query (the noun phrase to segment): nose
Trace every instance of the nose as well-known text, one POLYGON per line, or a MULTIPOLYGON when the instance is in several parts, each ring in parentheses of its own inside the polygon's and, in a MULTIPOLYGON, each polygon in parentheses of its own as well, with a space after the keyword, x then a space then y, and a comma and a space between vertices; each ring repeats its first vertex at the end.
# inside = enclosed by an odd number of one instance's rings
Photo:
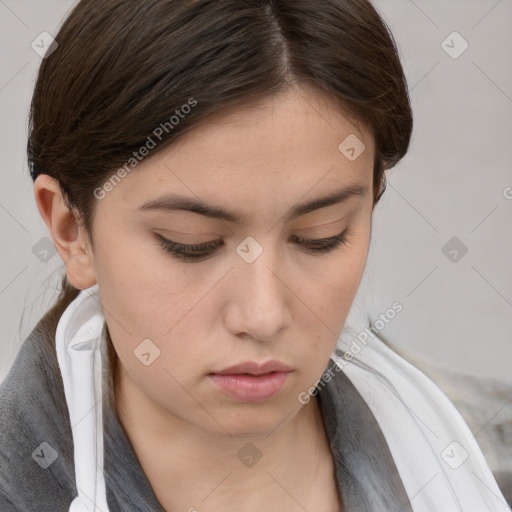
POLYGON ((253 262, 239 261, 230 278, 228 294, 229 294, 229 303, 225 321, 227 329, 235 335, 239 336, 247 334, 259 340, 271 340, 291 322, 290 303, 293 293, 287 285, 287 279, 277 263, 277 259, 265 252, 253 262))

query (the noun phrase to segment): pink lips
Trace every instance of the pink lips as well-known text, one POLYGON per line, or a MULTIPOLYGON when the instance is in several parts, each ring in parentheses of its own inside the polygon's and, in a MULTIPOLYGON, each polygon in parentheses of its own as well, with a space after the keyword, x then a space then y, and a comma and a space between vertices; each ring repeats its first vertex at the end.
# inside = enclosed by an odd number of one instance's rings
POLYGON ((275 395, 283 386, 289 374, 292 370, 289 366, 277 361, 269 361, 263 364, 259 364, 255 362, 247 362, 232 366, 219 371, 215 371, 208 375, 212 382, 227 394, 237 400, 247 402, 254 402, 263 401, 275 395))

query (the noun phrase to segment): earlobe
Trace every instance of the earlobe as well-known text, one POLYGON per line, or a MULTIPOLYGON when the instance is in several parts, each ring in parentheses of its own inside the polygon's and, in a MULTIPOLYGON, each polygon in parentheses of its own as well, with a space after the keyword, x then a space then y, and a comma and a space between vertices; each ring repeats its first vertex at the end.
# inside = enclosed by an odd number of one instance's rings
POLYGON ((34 185, 34 195, 39 212, 48 229, 55 247, 66 266, 69 281, 76 289, 85 289, 97 283, 92 263, 92 256, 87 239, 87 235, 77 222, 65 203, 58 181, 46 174, 40 174, 36 179, 34 185))

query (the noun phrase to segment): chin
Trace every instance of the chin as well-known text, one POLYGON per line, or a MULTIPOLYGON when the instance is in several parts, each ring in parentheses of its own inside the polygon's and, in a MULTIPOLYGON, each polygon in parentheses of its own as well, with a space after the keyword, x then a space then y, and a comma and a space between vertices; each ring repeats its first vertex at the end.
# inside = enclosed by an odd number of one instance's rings
POLYGON ((280 428, 284 427, 297 411, 292 410, 290 411, 285 410, 282 405, 277 403, 271 404, 267 402, 267 407, 264 406, 265 402, 259 402, 255 408, 253 404, 234 404, 231 406, 232 412, 225 412, 215 417, 223 419, 219 423, 225 430, 221 429, 221 433, 226 434, 226 430, 233 437, 242 439, 251 438, 264 438, 275 432, 280 428))

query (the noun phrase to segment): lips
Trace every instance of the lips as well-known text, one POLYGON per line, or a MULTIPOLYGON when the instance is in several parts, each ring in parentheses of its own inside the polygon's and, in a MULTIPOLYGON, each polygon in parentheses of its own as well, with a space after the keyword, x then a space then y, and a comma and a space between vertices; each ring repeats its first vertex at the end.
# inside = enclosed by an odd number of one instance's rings
POLYGON ((288 372, 292 370, 292 368, 285 364, 279 361, 271 360, 262 364, 250 361, 231 366, 218 371, 211 372, 212 374, 221 375, 250 374, 248 375, 261 375, 273 372, 288 372))
POLYGON ((278 393, 284 385, 289 375, 292 371, 291 367, 279 361, 269 361, 262 364, 254 362, 246 362, 225 368, 221 370, 210 373, 208 377, 213 384, 231 398, 241 402, 259 402, 267 400, 278 393))

